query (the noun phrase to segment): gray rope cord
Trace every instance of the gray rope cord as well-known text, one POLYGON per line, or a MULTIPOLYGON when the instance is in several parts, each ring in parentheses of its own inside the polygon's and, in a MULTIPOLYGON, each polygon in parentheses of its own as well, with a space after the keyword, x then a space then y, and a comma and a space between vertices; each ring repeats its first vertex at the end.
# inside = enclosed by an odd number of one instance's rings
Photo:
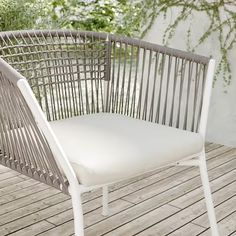
MULTIPOLYGON (((0 56, 27 79, 41 107, 49 121, 58 120, 80 115, 102 112, 108 112, 117 113, 136 118, 198 133, 207 69, 210 58, 134 39, 102 33, 90 32, 82 32, 66 30, 38 30, 36 31, 16 31, 0 33, 0 56)), ((62 187, 62 191, 67 192, 67 183, 51 152, 50 148, 41 132, 38 128, 30 111, 17 88, 9 77, 0 71, 0 154, 1 163, 43 182, 58 188, 62 187)))

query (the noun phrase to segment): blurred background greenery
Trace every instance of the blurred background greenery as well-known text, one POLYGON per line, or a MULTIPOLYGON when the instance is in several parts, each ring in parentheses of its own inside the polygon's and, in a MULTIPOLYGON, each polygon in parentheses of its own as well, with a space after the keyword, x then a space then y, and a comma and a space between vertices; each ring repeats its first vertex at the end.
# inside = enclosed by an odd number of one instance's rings
POLYGON ((155 1, 151 0, 127 1, 129 0, 50 0, 0 0, 0 31, 24 29, 58 28, 77 29, 93 31, 101 31, 135 37, 142 37, 143 33, 151 23, 150 20, 153 11, 148 11, 155 1))

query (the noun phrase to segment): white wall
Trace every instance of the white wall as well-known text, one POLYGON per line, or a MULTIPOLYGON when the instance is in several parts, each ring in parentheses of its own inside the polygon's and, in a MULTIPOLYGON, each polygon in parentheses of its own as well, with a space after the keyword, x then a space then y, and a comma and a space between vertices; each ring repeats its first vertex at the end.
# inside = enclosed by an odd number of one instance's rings
MULTIPOLYGON (((230 55, 230 62, 232 66, 232 82, 230 86, 226 88, 227 92, 226 94, 225 91, 222 80, 219 78, 214 87, 212 96, 209 116, 208 123, 207 136, 207 140, 213 142, 227 145, 236 147, 236 48, 234 48, 230 55)), ((165 21, 161 16, 157 18, 151 30, 147 34, 144 39, 147 41, 162 44, 162 36, 165 29, 167 25, 173 17, 179 13, 176 9, 170 13, 165 21)), ((212 55, 218 62, 219 58, 219 51, 217 35, 215 34, 210 37, 205 43, 198 48, 196 52, 200 54, 208 56, 212 55)), ((181 24, 179 28, 177 28, 175 36, 171 41, 169 45, 171 47, 182 49, 186 50, 186 32, 191 21, 181 24)), ((202 14, 195 14, 192 24, 192 37, 193 43, 201 35, 208 26, 208 19, 202 14)))

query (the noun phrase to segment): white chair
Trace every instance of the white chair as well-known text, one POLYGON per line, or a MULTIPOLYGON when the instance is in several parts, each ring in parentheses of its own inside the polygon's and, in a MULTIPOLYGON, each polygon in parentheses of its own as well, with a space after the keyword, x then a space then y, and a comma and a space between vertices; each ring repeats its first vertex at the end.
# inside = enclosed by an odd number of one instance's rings
POLYGON ((72 197, 75 232, 76 236, 84 236, 81 193, 97 188, 103 187, 103 214, 108 216, 108 185, 149 172, 167 165, 176 165, 199 166, 210 224, 213 236, 219 236, 207 172, 204 145, 207 120, 214 68, 214 60, 193 54, 148 43, 138 40, 100 33, 68 31, 18 31, 0 33, 0 147, 1 153, 0 160, 2 164, 33 178, 57 188, 72 197))

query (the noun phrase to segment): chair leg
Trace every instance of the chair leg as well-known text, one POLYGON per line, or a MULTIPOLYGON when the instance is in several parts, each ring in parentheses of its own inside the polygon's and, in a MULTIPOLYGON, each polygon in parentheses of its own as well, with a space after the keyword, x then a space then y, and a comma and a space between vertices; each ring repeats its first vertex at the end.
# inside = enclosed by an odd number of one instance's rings
POLYGON ((74 221, 74 228, 75 236, 84 236, 84 224, 83 213, 81 197, 81 191, 80 193, 79 189, 71 189, 72 205, 73 209, 74 221))
POLYGON ((103 191, 102 196, 103 194, 102 199, 102 215, 104 216, 108 216, 109 214, 108 199, 108 186, 104 186, 102 189, 102 193, 103 191))
POLYGON ((206 204, 208 215, 209 220, 211 229, 212 236, 219 236, 218 228, 216 218, 215 213, 212 196, 210 188, 210 185, 208 176, 206 163, 205 154, 203 154, 200 158, 200 166, 199 164, 201 177, 203 187, 206 204))

